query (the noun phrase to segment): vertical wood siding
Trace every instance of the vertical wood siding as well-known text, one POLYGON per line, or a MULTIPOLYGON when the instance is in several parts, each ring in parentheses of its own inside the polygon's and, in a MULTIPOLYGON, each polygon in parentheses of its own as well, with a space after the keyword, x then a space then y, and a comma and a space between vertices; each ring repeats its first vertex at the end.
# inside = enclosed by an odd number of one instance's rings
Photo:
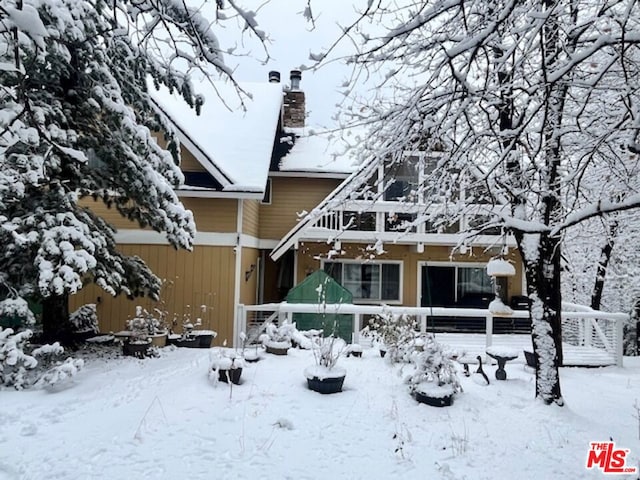
POLYGON ((182 332, 182 319, 189 314, 194 322, 201 317, 203 329, 211 329, 219 332, 215 343, 220 344, 226 339, 229 345, 233 339, 235 256, 232 247, 218 247, 196 246, 192 252, 178 251, 169 246, 159 245, 119 245, 122 253, 139 255, 165 284, 161 296, 160 302, 154 302, 147 298, 129 300, 121 295, 115 298, 94 285, 88 285, 77 294, 71 297, 70 308, 75 309, 86 303, 96 303, 100 297, 97 308, 98 312, 100 331, 104 333, 118 331, 126 328, 126 320, 133 317, 137 304, 151 310, 155 308, 169 312, 170 318, 176 317, 177 321, 173 328, 177 332, 182 332))
POLYGON ((280 240, 289 230, 295 226, 298 220, 298 214, 303 211, 310 211, 314 208, 332 191, 338 186, 341 181, 337 179, 293 178, 274 177, 272 180, 271 205, 260 204, 259 217, 260 215, 259 236, 263 239, 280 240))
POLYGON ((256 237, 259 235, 259 227, 260 201, 256 200, 244 200, 243 205, 243 220, 242 233, 256 237))
POLYGON ((193 212, 197 230, 201 232, 236 232, 238 199, 202 198, 181 197, 181 199, 185 207, 193 212))

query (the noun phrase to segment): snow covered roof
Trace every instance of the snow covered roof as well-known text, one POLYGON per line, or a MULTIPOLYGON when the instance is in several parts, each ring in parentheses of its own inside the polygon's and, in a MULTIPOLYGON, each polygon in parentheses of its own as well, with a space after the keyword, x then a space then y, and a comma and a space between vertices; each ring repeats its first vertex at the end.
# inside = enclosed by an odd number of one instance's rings
MULTIPOLYGON (((285 128, 285 133, 294 136, 292 149, 281 160, 278 171, 287 172, 340 173, 351 173, 356 170, 359 162, 354 149, 361 141, 361 133, 352 131, 322 132, 316 131, 312 128, 285 128)), ((282 140, 287 141, 286 135, 282 140)))
POLYGON ((283 93, 281 84, 273 83, 241 83, 240 86, 251 98, 240 97, 234 86, 228 83, 200 81, 195 80, 193 89, 205 99, 200 116, 175 93, 170 94, 166 88, 151 93, 154 99, 179 130, 181 141, 204 167, 222 186, 223 190, 263 193, 265 188, 271 159, 271 154, 281 112, 283 93))

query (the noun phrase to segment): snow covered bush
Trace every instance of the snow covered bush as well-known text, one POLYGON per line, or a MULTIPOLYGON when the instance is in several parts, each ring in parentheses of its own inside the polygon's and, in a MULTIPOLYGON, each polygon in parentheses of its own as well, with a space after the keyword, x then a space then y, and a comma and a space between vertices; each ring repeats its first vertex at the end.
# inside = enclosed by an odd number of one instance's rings
POLYGON ((439 391, 443 394, 447 392, 451 395, 462 391, 462 389, 455 364, 448 350, 441 344, 436 341, 433 336, 428 334, 424 337, 425 341, 422 351, 413 356, 412 360, 415 366, 415 370, 407 379, 412 393, 418 389, 424 393, 428 394, 430 388, 432 392, 439 391), (445 387, 443 388, 435 389, 431 387, 445 387))
POLYGON ((316 364, 329 370, 333 369, 336 365, 341 355, 346 351, 347 345, 345 341, 342 338, 334 336, 331 336, 322 338, 313 344, 313 351, 316 364))
POLYGON ((73 326, 75 332, 88 332, 97 333, 99 332, 98 319, 95 304, 85 304, 79 308, 70 315, 70 321, 73 326))
POLYGON ((19 390, 33 386, 39 387, 44 386, 52 386, 70 378, 76 374, 84 364, 83 360, 69 357, 62 363, 56 360, 58 356, 64 353, 64 349, 57 343, 41 346, 32 350, 30 354, 26 352, 30 347, 28 342, 32 335, 30 329, 17 333, 10 329, 0 329, 0 386, 9 386, 19 390))
POLYGON ((374 343, 378 343, 381 349, 386 349, 388 359, 393 363, 410 361, 411 354, 416 350, 416 346, 418 334, 417 331, 417 324, 413 317, 406 315, 396 315, 383 313, 374 317, 370 322, 368 330, 365 334, 370 336, 374 343))
POLYGON ((56 385, 60 385, 76 375, 80 371, 84 365, 84 361, 81 359, 75 359, 69 356, 65 361, 54 366, 48 370, 39 378, 35 384, 35 386, 41 388, 48 387, 52 387, 56 385))
POLYGON ((24 299, 19 297, 17 298, 10 298, 0 301, 0 318, 5 318, 18 321, 23 326, 29 326, 35 324, 35 318, 29 307, 27 301, 24 299))
POLYGON ((0 326, 0 385, 8 386, 12 386, 17 389, 21 389, 27 386, 27 370, 35 368, 38 363, 34 357, 25 353, 24 349, 32 335, 31 331, 27 330, 17 333, 12 329, 8 328, 3 330, 0 326))
POLYGON ((265 328, 265 333, 260 336, 260 341, 266 346, 270 346, 276 348, 289 348, 292 346, 291 342, 297 331, 295 324, 285 320, 279 325, 272 323, 268 323, 265 328))
POLYGON ((150 336, 164 330, 164 327, 159 319, 145 309, 140 306, 136 306, 136 316, 131 319, 127 320, 127 327, 132 333, 130 337, 132 341, 147 341, 150 336))

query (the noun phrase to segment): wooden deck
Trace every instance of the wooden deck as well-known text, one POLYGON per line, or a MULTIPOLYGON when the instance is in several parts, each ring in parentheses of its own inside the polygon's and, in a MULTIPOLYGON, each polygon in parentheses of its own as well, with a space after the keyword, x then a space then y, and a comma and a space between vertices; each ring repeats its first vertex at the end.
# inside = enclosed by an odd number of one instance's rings
MULTIPOLYGON (((601 349, 575 346, 563 343, 564 366, 595 367, 607 366, 616 364, 614 356, 601 349)), ((438 342, 446 344, 459 351, 464 352, 464 356, 475 358, 478 354, 485 358, 486 340, 486 335, 480 334, 436 333, 435 337, 438 342)), ((533 351, 531 337, 527 334, 493 334, 492 339, 492 346, 507 347, 520 351, 520 356, 512 362, 525 363, 524 350, 533 351)))

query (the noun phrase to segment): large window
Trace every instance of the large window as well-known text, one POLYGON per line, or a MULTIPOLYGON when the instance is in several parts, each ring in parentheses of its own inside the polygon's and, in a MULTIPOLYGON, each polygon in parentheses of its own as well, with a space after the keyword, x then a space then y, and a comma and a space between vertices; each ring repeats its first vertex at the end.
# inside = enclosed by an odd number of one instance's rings
POLYGON ((324 262, 324 271, 352 293, 354 301, 400 301, 400 284, 401 272, 400 263, 378 263, 338 262, 324 262))
POLYGON ((491 278, 487 275, 485 266, 425 265, 422 269, 422 306, 461 307, 486 308, 494 296, 494 289, 491 278))

